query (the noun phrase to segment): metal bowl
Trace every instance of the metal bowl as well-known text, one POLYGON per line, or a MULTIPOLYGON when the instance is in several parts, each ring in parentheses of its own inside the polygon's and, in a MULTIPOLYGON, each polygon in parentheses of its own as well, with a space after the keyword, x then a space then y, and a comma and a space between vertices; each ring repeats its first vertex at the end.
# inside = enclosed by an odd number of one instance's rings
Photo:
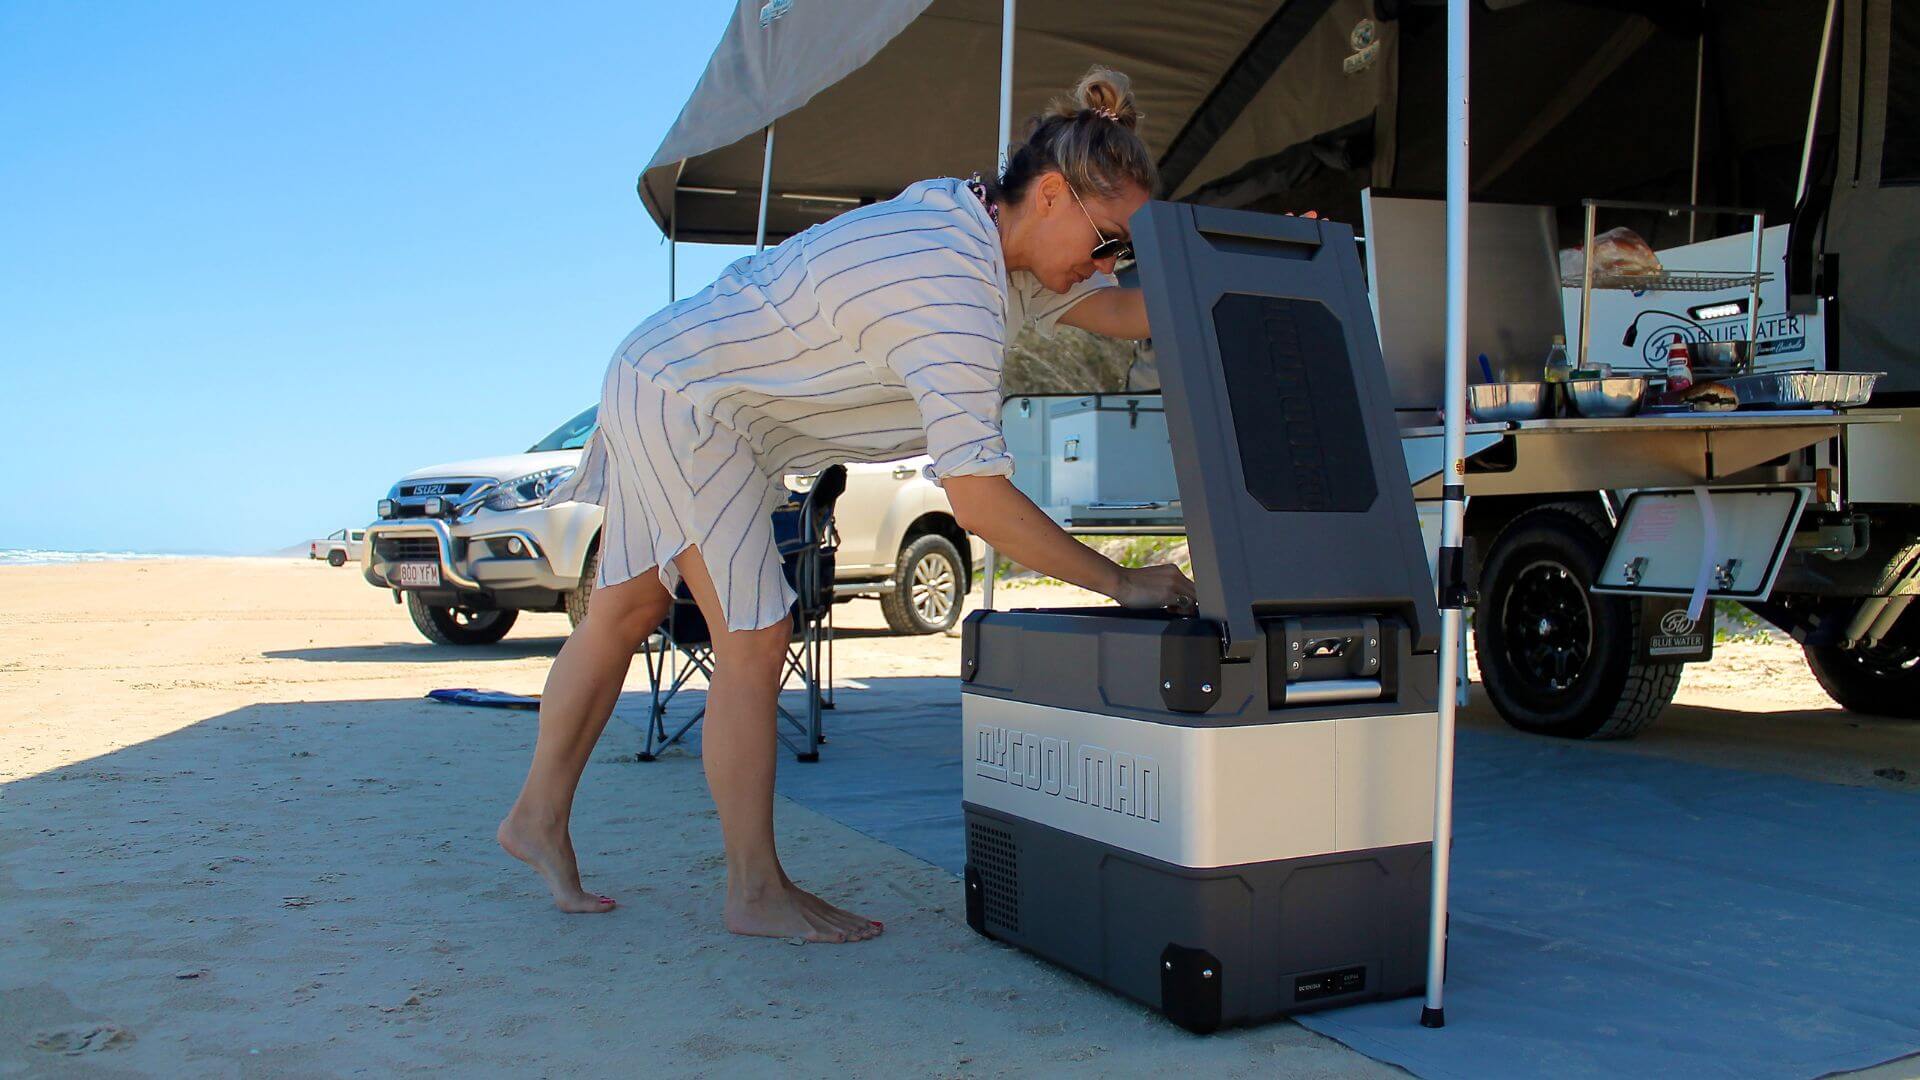
POLYGON ((1595 379, 1572 380, 1567 385, 1575 409, 1581 416, 1593 418, 1630 416, 1638 411, 1649 381, 1645 376, 1618 376, 1595 379))
POLYGON ((1501 422, 1540 419, 1548 414, 1549 384, 1542 382, 1518 382, 1514 383, 1483 383, 1469 386, 1469 408, 1474 419, 1483 422, 1501 422))
POLYGON ((1723 378, 1749 370, 1752 362, 1752 343, 1744 340, 1733 341, 1689 342, 1687 346, 1690 367, 1696 381, 1723 378))

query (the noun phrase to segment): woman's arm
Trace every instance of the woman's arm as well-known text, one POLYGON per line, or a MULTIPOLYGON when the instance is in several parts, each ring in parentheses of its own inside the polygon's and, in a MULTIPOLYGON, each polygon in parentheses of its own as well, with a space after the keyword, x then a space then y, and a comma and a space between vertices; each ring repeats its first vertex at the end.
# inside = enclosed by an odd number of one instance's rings
POLYGON ((1059 317, 1060 323, 1112 338, 1138 340, 1151 337, 1143 293, 1137 288, 1114 287, 1100 289, 1091 293, 1059 317))
POLYGON ((1037 507, 1004 476, 984 476, 949 476, 942 482, 958 522, 964 529, 977 535, 1014 562, 1038 572, 1107 595, 1129 608, 1171 607, 1187 611, 1194 610, 1195 586, 1177 567, 1167 564, 1138 568, 1124 568, 1070 536, 1037 507))

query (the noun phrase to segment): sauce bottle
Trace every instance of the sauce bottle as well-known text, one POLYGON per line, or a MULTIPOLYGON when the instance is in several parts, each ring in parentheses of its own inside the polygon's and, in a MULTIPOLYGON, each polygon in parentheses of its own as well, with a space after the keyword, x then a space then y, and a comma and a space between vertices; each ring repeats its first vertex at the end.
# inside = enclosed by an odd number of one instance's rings
POLYGON ((1688 348, 1685 342, 1677 340, 1669 345, 1666 372, 1668 393, 1677 393, 1691 387, 1694 381, 1691 373, 1688 348))

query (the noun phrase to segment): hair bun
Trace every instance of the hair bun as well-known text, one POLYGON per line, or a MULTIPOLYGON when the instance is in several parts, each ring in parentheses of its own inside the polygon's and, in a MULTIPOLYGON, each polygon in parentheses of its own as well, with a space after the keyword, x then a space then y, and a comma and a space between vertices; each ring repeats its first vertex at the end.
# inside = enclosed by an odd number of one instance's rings
POLYGON ((1140 118, 1131 87, 1130 79, 1125 75, 1102 66, 1096 65, 1088 70, 1077 83, 1073 92, 1073 111, 1093 111, 1131 130, 1136 129, 1140 118))
POLYGON ((1011 149, 997 186, 1007 205, 1020 203, 1035 180, 1048 173, 1059 173, 1081 196, 1113 198, 1131 185, 1151 194, 1159 188, 1154 159, 1136 131, 1140 119, 1128 77, 1096 64, 1079 79, 1071 94, 1054 98, 1043 112, 1030 118, 1026 139, 1011 149))

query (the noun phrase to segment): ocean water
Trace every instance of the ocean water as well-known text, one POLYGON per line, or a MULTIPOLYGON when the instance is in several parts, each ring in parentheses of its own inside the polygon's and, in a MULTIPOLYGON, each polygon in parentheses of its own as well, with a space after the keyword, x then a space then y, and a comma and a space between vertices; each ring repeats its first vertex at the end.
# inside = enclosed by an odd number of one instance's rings
POLYGON ((0 566, 62 564, 107 561, 136 560, 193 557, 178 554, 123 551, 67 551, 31 548, 0 548, 0 566))

